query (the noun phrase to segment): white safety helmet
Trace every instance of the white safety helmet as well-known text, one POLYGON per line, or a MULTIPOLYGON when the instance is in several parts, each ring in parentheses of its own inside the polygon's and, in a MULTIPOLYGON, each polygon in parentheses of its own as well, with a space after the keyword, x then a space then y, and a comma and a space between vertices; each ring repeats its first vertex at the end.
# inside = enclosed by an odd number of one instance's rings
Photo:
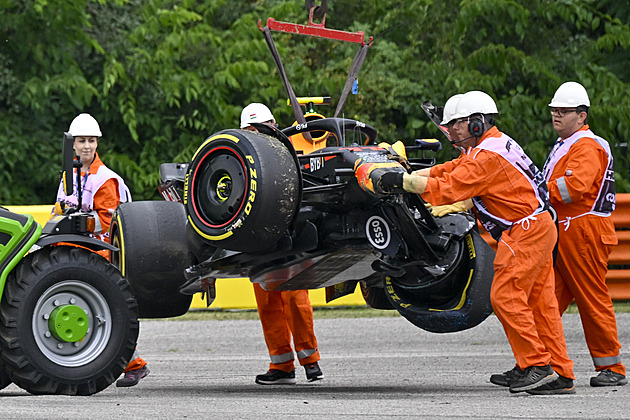
POLYGON ((248 127, 252 123, 262 123, 270 121, 275 119, 269 108, 265 105, 260 103, 251 103, 244 108, 241 113, 241 119, 240 128, 244 128, 248 127))
POLYGON ((590 102, 588 94, 585 88, 579 83, 570 81, 562 84, 556 91, 553 98, 549 104, 549 107, 568 108, 574 108, 581 105, 590 107, 590 102))
POLYGON ((462 95, 456 106, 455 113, 451 115, 451 119, 468 117, 474 114, 498 114, 496 103, 487 93, 480 91, 470 91, 462 95))
POLYGON ((444 125, 448 124, 452 120, 454 119, 453 115, 455 114, 456 107, 463 94, 455 94, 448 99, 445 104, 443 110, 443 118, 441 124, 444 125))
POLYGON ((75 117, 72 121, 69 128, 69 133, 74 137, 80 136, 89 137, 103 137, 98 123, 94 117, 87 113, 82 113, 75 117))

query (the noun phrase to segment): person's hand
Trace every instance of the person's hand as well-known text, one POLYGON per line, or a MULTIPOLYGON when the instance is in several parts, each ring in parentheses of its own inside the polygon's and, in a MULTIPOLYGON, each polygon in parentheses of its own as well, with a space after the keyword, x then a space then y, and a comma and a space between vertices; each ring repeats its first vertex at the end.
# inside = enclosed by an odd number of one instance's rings
POLYGON ((407 172, 400 164, 393 162, 382 163, 362 162, 359 160, 355 165, 355 175, 361 188, 366 191, 379 195, 399 192, 403 192, 402 185, 403 174, 407 172), (385 184, 381 183, 384 176, 385 178, 385 184))
POLYGON ((442 217, 448 214, 459 212, 464 212, 472 208, 470 207, 467 200, 448 205, 433 206, 427 203, 427 207, 430 209, 431 213, 434 217, 442 217))
POLYGON ((404 192, 403 185, 403 172, 384 172, 380 177, 377 184, 382 191, 386 193, 399 193, 404 192))

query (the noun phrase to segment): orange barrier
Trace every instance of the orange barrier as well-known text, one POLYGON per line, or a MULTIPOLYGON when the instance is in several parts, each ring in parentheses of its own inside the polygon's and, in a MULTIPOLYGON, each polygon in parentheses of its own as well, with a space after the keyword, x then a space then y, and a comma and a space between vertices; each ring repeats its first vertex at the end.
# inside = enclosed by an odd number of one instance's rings
MULTIPOLYGON (((616 208, 611 216, 615 227, 618 240, 618 245, 614 247, 609 258, 609 270, 606 277, 606 281, 609 289, 609 293, 613 300, 630 300, 630 194, 616 194, 616 208)), ((482 232, 482 236, 496 251, 496 242, 484 229, 480 227, 480 232, 482 232)))
POLYGON ((613 300, 630 300, 630 194, 616 194, 616 208, 611 216, 615 227, 618 240, 618 245, 614 247, 609 258, 609 270, 606 279, 610 294, 613 300))

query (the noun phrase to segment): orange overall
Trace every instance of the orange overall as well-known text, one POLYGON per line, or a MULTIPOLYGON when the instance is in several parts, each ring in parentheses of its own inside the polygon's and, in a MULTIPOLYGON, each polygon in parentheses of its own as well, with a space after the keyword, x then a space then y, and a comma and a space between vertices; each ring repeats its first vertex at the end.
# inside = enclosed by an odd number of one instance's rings
MULTIPOLYGON (((621 362, 620 349, 616 320, 612 301, 605 281, 608 259, 612 246, 617 243, 614 226, 610 218, 590 213, 595 203, 608 166, 608 153, 594 138, 582 137, 570 146, 567 152, 561 156, 547 177, 551 204, 556 209, 560 223, 557 261, 555 266, 556 292, 561 315, 574 299, 578 307, 588 347, 597 372, 606 369, 624 375, 627 371, 621 362)), ((588 125, 577 132, 588 130, 588 125)))
MULTIPOLYGON (((120 202, 120 196, 117 179, 111 178, 102 184, 98 190, 94 193, 92 208, 97 212, 102 230, 102 233, 94 236, 108 243, 110 242, 109 236, 107 232, 111 223, 112 214, 120 202)), ((148 363, 140 357, 136 350, 124 372, 140 369, 148 363)), ((89 174, 96 174, 100 167, 105 167, 97 153, 89 169, 89 174)), ((109 259, 109 250, 96 252, 109 259)), ((85 172, 81 172, 81 179, 85 178, 85 172)))
POLYGON ((514 224, 501 234, 494 262, 495 273, 491 293, 491 300, 495 314, 501 322, 519 368, 524 369, 531 366, 544 366, 550 364, 557 373, 574 380, 573 363, 568 357, 561 319, 554 293, 553 260, 552 251, 556 241, 556 227, 547 211, 532 216, 540 204, 531 183, 516 167, 498 153, 480 148, 484 141, 493 141, 493 137, 499 138, 504 135, 494 126, 481 137, 479 145, 456 160, 432 167, 423 199, 434 205, 444 205, 476 197, 480 198, 491 213, 514 224))
POLYGON ((266 291, 257 283, 253 284, 259 315, 271 360, 269 368, 289 372, 294 369, 294 353, 291 344, 291 336, 293 341, 300 365, 304 365, 316 362, 320 360, 317 341, 314 331, 313 311, 307 290, 287 291, 266 291))

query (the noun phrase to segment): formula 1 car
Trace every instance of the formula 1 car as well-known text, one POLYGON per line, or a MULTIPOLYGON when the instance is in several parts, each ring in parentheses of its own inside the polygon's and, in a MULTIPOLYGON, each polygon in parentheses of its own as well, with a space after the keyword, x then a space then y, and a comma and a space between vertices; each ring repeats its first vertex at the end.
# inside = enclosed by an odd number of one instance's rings
MULTIPOLYGON (((489 295, 492 280, 494 252, 478 234, 475 219, 466 212, 434 218, 419 196, 405 193, 383 194, 363 173, 368 166, 397 171, 410 171, 431 166, 436 161, 422 157, 406 159, 407 152, 419 153, 440 148, 439 141, 417 141, 414 146, 376 145, 377 129, 360 121, 337 118, 357 76, 373 38, 366 42, 363 32, 347 32, 325 28, 326 2, 306 1, 309 25, 281 22, 269 17, 265 27, 258 23, 278 69, 297 123, 280 131, 264 124, 254 124, 258 131, 223 130, 207 138, 188 163, 162 164, 160 170, 162 183, 159 189, 166 201, 131 202, 120 205, 112 218, 110 237, 118 249, 111 257, 130 283, 139 306, 140 317, 171 317, 187 312, 192 294, 204 291, 212 302, 217 278, 248 277, 268 290, 291 290, 325 288, 328 301, 353 292, 359 282, 368 306, 380 309, 394 309, 418 327, 435 332, 459 331, 479 324, 492 312, 489 295), (332 119, 311 112, 304 115, 282 65, 270 31, 312 36, 360 44, 332 119), (308 148, 296 152, 292 143, 298 136, 308 148)), ((422 106, 433 122, 439 125, 437 111, 427 103, 422 106)))
POLYGON ((377 131, 368 124, 349 119, 329 118, 309 121, 280 130, 261 124, 255 124, 258 133, 237 129, 223 130, 206 139, 188 164, 163 164, 160 169, 162 179, 161 192, 168 201, 121 203, 114 216, 110 233, 120 251, 116 259, 130 282, 140 306, 140 317, 172 316, 185 312, 190 301, 184 297, 200 291, 215 296, 214 284, 217 278, 248 277, 267 290, 289 290, 327 288, 327 298, 332 299, 352 292, 359 282, 368 306, 380 309, 395 309, 416 326, 432 332, 453 332, 473 327, 481 322, 492 312, 489 295, 493 274, 493 251, 478 234, 474 217, 467 213, 457 213, 434 219, 419 195, 405 193, 385 194, 359 180, 357 168, 367 163, 400 171, 410 171, 431 166, 435 160, 422 157, 405 159, 406 152, 438 150, 440 143, 436 140, 419 140, 399 153, 389 145, 376 145, 377 131), (306 132, 318 137, 327 134, 332 145, 303 156, 296 153, 289 138, 306 132))

